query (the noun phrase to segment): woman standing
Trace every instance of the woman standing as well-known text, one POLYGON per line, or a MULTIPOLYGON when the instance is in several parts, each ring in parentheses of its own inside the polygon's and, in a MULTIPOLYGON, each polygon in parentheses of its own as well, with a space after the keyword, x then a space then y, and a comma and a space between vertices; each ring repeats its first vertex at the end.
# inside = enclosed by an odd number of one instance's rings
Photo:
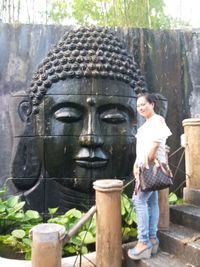
POLYGON ((154 109, 155 105, 153 96, 147 93, 139 94, 137 101, 137 110, 139 114, 145 118, 145 123, 138 129, 136 137, 137 138, 136 155, 136 160, 134 166, 133 171, 136 181, 135 190, 133 196, 133 202, 136 210, 137 220, 138 242, 136 246, 132 249, 129 249, 128 254, 131 259, 138 260, 144 258, 150 258, 151 254, 155 254, 157 251, 159 243, 157 236, 157 232, 159 216, 158 195, 157 191, 144 192, 140 191, 139 171, 139 167, 145 164, 146 160, 150 162, 157 158, 160 162, 167 163, 165 148, 166 140, 171 133, 163 117, 155 113, 154 109))

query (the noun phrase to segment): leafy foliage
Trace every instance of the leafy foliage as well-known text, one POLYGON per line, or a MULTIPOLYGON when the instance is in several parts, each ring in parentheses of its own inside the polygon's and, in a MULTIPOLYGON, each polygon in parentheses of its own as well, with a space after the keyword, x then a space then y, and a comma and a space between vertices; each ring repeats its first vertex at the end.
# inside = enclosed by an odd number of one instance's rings
MULTIPOLYGON (((10 232, 15 228, 24 224, 29 225, 33 225, 37 224, 42 221, 42 220, 38 212, 36 211, 31 210, 24 212, 23 209, 25 202, 20 200, 19 196, 12 196, 7 199, 0 198, 0 233, 8 233, 10 232)), ((2 194, 4 193, 2 190, 2 194)))
POLYGON ((183 199, 182 198, 178 198, 176 194, 173 192, 171 192, 168 197, 169 201, 169 204, 172 205, 179 205, 183 204, 183 199))
MULTIPOLYGON (((37 211, 31 210, 23 211, 24 202, 17 196, 13 196, 7 199, 0 198, 0 230, 1 228, 0 242, 12 248, 19 253, 23 254, 25 259, 31 259, 31 246, 32 242, 29 236, 30 229, 35 225, 42 222, 42 218, 37 211)), ((71 238, 69 243, 64 246, 63 251, 64 256, 80 253, 83 254, 87 253, 95 249, 96 233, 96 218, 94 214, 92 219, 88 220, 75 236, 71 238)), ((136 237, 135 221, 136 217, 133 209, 131 200, 126 195, 122 195, 121 201, 122 225, 123 240, 128 242, 128 238, 136 237)), ((71 209, 62 215, 56 216, 57 208, 49 208, 50 220, 49 218, 48 223, 55 223, 63 225, 67 231, 82 217, 84 213, 76 209, 71 209)), ((0 194, 4 194, 5 190, 2 190, 0 194)))
MULTIPOLYGON (((93 24, 101 26, 121 27, 146 28, 163 29, 167 29, 174 28, 182 26, 188 26, 188 22, 181 21, 165 15, 164 10, 165 5, 164 0, 103 0, 73 0, 71 7, 71 18, 75 19, 76 23, 83 25, 88 25, 93 24)), ((61 0, 54 0, 50 8, 49 16, 54 23, 61 22, 65 18, 64 13, 70 17, 67 12, 68 7, 63 5, 62 8, 62 12, 60 12, 60 21, 57 20, 59 13, 55 17, 55 7, 59 8, 61 0)))
MULTIPOLYGON (((165 15, 165 0, 51 0, 41 1, 41 5, 35 0, 30 1, 18 0, 0 1, 0 17, 3 22, 10 23, 21 23, 58 24, 66 25, 72 22, 81 25, 87 25, 91 24, 104 26, 121 27, 135 27, 165 29, 189 26, 189 23, 179 20, 173 18, 165 15), (24 16, 24 10, 26 10, 26 14, 24 16)), ((180 7, 181 9, 181 2, 180 7)))
MULTIPOLYGON (((96 239, 96 224, 95 217, 91 218, 93 219, 87 221, 77 234, 71 238, 69 243, 64 246, 63 250, 65 254, 65 256, 79 252, 80 253, 88 253, 90 248, 89 244, 94 244, 96 239)), ((83 215, 84 213, 74 208, 68 211, 64 214, 50 219, 49 218, 48 223, 55 223, 60 224, 64 226, 66 230, 69 230, 73 225, 77 223, 83 215)))
POLYGON ((104 19, 101 8, 99 6, 99 1, 89 0, 74 0, 72 6, 72 17, 76 20, 78 24, 83 25, 88 25, 96 22, 101 21, 104 19))
MULTIPOLYGON (((23 209, 25 202, 20 200, 19 196, 12 196, 6 199, 5 189, 0 190, 0 244, 2 243, 12 248, 19 253, 23 254, 25 259, 31 259, 31 246, 32 242, 29 236, 30 229, 35 225, 42 222, 42 218, 37 211, 31 210, 23 211, 23 209)), ((65 245, 63 249, 63 255, 66 256, 79 253, 84 254, 89 252, 95 249, 96 233, 96 217, 95 215, 84 224, 77 234, 70 239, 70 242, 65 245)), ((126 194, 122 194, 121 199, 122 230, 123 242, 131 241, 136 239, 137 232, 136 227, 136 214, 131 199, 126 194)), ((48 223, 56 223, 64 226, 66 230, 71 229, 80 219, 84 214, 84 213, 74 208, 62 215, 56 216, 57 208, 49 208, 49 213, 50 219, 48 219, 48 223)), ((182 204, 183 200, 178 198, 175 193, 171 192, 169 195, 169 204, 182 204)))
POLYGON ((122 227, 123 241, 125 242, 129 241, 130 237, 132 239, 135 239, 137 235, 136 224, 136 214, 131 200, 126 194, 122 194, 121 201, 121 205, 122 223, 122 227))
POLYGON ((47 17, 50 18, 51 18, 51 20, 58 24, 67 17, 69 16, 68 7, 69 9, 67 2, 64 0, 52 0, 51 3, 50 9, 46 11, 47 17))
POLYGON ((29 238, 29 232, 32 227, 42 221, 41 217, 37 211, 31 210, 24 212, 23 209, 25 202, 20 200, 19 196, 12 196, 6 199, 5 195, 6 189, 2 189, 0 192, 0 235, 0 242, 14 248, 17 251, 24 254, 25 259, 29 259, 31 254, 31 241, 29 238))

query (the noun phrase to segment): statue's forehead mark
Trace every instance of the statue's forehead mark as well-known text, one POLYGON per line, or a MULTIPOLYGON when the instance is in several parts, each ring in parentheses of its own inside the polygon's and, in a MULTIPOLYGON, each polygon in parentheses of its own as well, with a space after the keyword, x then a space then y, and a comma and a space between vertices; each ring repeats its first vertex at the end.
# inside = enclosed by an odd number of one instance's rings
POLYGON ((95 97, 90 96, 92 97, 87 97, 86 101, 89 106, 95 106, 96 102, 96 101, 95 97))

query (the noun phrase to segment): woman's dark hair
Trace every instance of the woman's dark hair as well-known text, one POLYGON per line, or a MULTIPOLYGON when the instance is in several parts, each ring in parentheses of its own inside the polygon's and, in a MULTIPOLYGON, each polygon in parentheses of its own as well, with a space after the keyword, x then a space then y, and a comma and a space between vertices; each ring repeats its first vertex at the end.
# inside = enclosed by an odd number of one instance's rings
POLYGON ((144 97, 148 103, 154 103, 154 111, 158 114, 163 115, 161 116, 166 117, 166 115, 168 107, 168 102, 166 98, 162 95, 158 93, 153 93, 143 92, 145 93, 141 93, 137 94, 137 99, 141 97, 144 97))
POLYGON ((153 94, 145 92, 146 93, 141 93, 137 95, 137 99, 141 97, 144 97, 147 101, 148 102, 151 104, 154 103, 155 106, 156 104, 156 98, 155 94, 153 94))

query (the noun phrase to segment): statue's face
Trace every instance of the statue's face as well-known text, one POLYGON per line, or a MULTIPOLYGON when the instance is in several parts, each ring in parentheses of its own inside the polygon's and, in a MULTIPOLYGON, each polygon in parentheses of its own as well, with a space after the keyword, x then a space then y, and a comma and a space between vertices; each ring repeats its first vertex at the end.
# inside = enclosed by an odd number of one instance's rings
POLYGON ((82 192, 92 192, 92 182, 98 179, 124 179, 131 173, 135 154, 136 112, 136 100, 134 92, 127 84, 115 80, 99 79, 70 79, 53 84, 48 91, 42 104, 40 113, 37 116, 37 131, 40 156, 49 177, 53 177, 58 178, 58 181, 67 187, 82 192))

